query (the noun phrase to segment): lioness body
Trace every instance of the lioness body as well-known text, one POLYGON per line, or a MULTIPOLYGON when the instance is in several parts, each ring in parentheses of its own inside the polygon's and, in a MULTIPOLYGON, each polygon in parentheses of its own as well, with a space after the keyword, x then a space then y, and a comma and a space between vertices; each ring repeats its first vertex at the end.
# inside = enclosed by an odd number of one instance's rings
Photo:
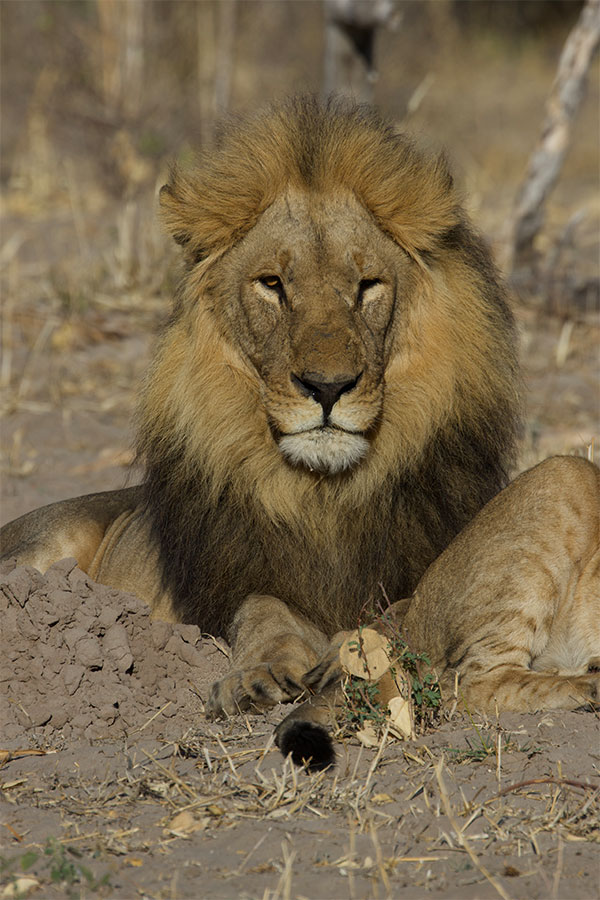
MULTIPOLYGON (((470 710, 492 713, 502 710, 574 709, 588 702, 600 703, 600 469, 588 461, 571 457, 558 457, 547 460, 517 478, 482 510, 427 570, 411 599, 394 603, 386 614, 415 651, 426 651, 446 697, 462 700, 470 710)), ((291 752, 298 761, 311 757, 323 765, 333 759, 329 739, 319 726, 332 724, 343 705, 342 672, 338 651, 345 634, 339 634, 316 668, 304 677, 304 683, 317 694, 282 721, 278 729, 278 741, 285 753, 291 752)))
POLYGON ((454 687, 455 672, 459 672, 461 692, 474 709, 511 709, 574 708, 587 699, 600 700, 600 675, 588 675, 588 668, 600 664, 600 469, 585 460, 566 457, 551 458, 515 480, 480 512, 426 572, 401 623, 411 646, 425 649, 448 692, 454 687))

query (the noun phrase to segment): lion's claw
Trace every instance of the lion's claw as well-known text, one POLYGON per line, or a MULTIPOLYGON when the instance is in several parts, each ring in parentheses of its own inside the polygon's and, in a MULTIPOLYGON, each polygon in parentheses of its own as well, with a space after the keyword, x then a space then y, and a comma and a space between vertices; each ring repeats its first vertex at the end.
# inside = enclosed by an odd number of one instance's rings
POLYGON ((212 686, 207 705, 207 714, 212 718, 233 715, 250 710, 264 710, 283 702, 290 702, 298 698, 305 690, 300 676, 283 662, 264 663, 249 669, 234 670, 212 686))
POLYGON ((334 635, 326 652, 315 666, 304 675, 302 680, 307 689, 312 693, 320 693, 341 682, 343 674, 339 656, 340 647, 350 632, 342 631, 334 635))

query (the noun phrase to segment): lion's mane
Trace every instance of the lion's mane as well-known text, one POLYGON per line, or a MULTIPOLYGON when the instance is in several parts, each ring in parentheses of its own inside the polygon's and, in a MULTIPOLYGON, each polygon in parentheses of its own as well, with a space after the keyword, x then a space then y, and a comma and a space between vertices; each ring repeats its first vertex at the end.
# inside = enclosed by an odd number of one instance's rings
POLYGON ((514 454, 519 415, 519 383, 513 320, 489 251, 465 217, 444 157, 420 150, 409 137, 396 133, 371 110, 337 101, 322 106, 311 97, 291 100, 246 121, 233 121, 221 136, 219 146, 189 174, 175 170, 161 197, 165 223, 185 251, 186 267, 172 315, 160 339, 143 393, 138 416, 139 452, 146 468, 145 494, 165 581, 181 618, 213 632, 226 632, 235 611, 248 592, 270 593, 286 601, 328 632, 355 625, 362 607, 379 596, 381 584, 392 601, 409 594, 427 566, 483 504, 505 485, 514 454), (352 470, 328 478, 288 464, 278 450, 261 407, 259 382, 224 335, 213 291, 214 266, 255 225, 262 212, 289 186, 330 195, 341 189, 352 191, 379 226, 414 259, 415 286, 403 307, 406 345, 386 369, 384 407, 370 454, 352 470))

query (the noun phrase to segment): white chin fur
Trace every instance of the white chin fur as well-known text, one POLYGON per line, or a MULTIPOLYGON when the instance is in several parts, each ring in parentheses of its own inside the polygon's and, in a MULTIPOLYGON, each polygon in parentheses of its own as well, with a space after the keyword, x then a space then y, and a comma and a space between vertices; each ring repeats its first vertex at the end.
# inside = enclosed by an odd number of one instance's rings
POLYGON ((282 437, 279 442, 279 449, 290 462, 296 465, 302 465, 312 470, 334 475, 356 464, 366 454, 370 443, 361 435, 330 429, 316 429, 282 437))

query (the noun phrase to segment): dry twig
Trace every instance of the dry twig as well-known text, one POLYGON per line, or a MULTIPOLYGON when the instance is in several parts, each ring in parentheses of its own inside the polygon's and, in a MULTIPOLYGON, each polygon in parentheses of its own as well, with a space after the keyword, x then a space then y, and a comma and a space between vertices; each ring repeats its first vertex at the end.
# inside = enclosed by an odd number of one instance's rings
POLYGON ((599 789, 599 785, 573 780, 569 779, 557 778, 549 776, 549 777, 538 778, 522 781, 506 787, 499 792, 492 800, 496 799, 508 793, 530 785, 549 783, 553 784, 564 785, 595 791, 599 789))

